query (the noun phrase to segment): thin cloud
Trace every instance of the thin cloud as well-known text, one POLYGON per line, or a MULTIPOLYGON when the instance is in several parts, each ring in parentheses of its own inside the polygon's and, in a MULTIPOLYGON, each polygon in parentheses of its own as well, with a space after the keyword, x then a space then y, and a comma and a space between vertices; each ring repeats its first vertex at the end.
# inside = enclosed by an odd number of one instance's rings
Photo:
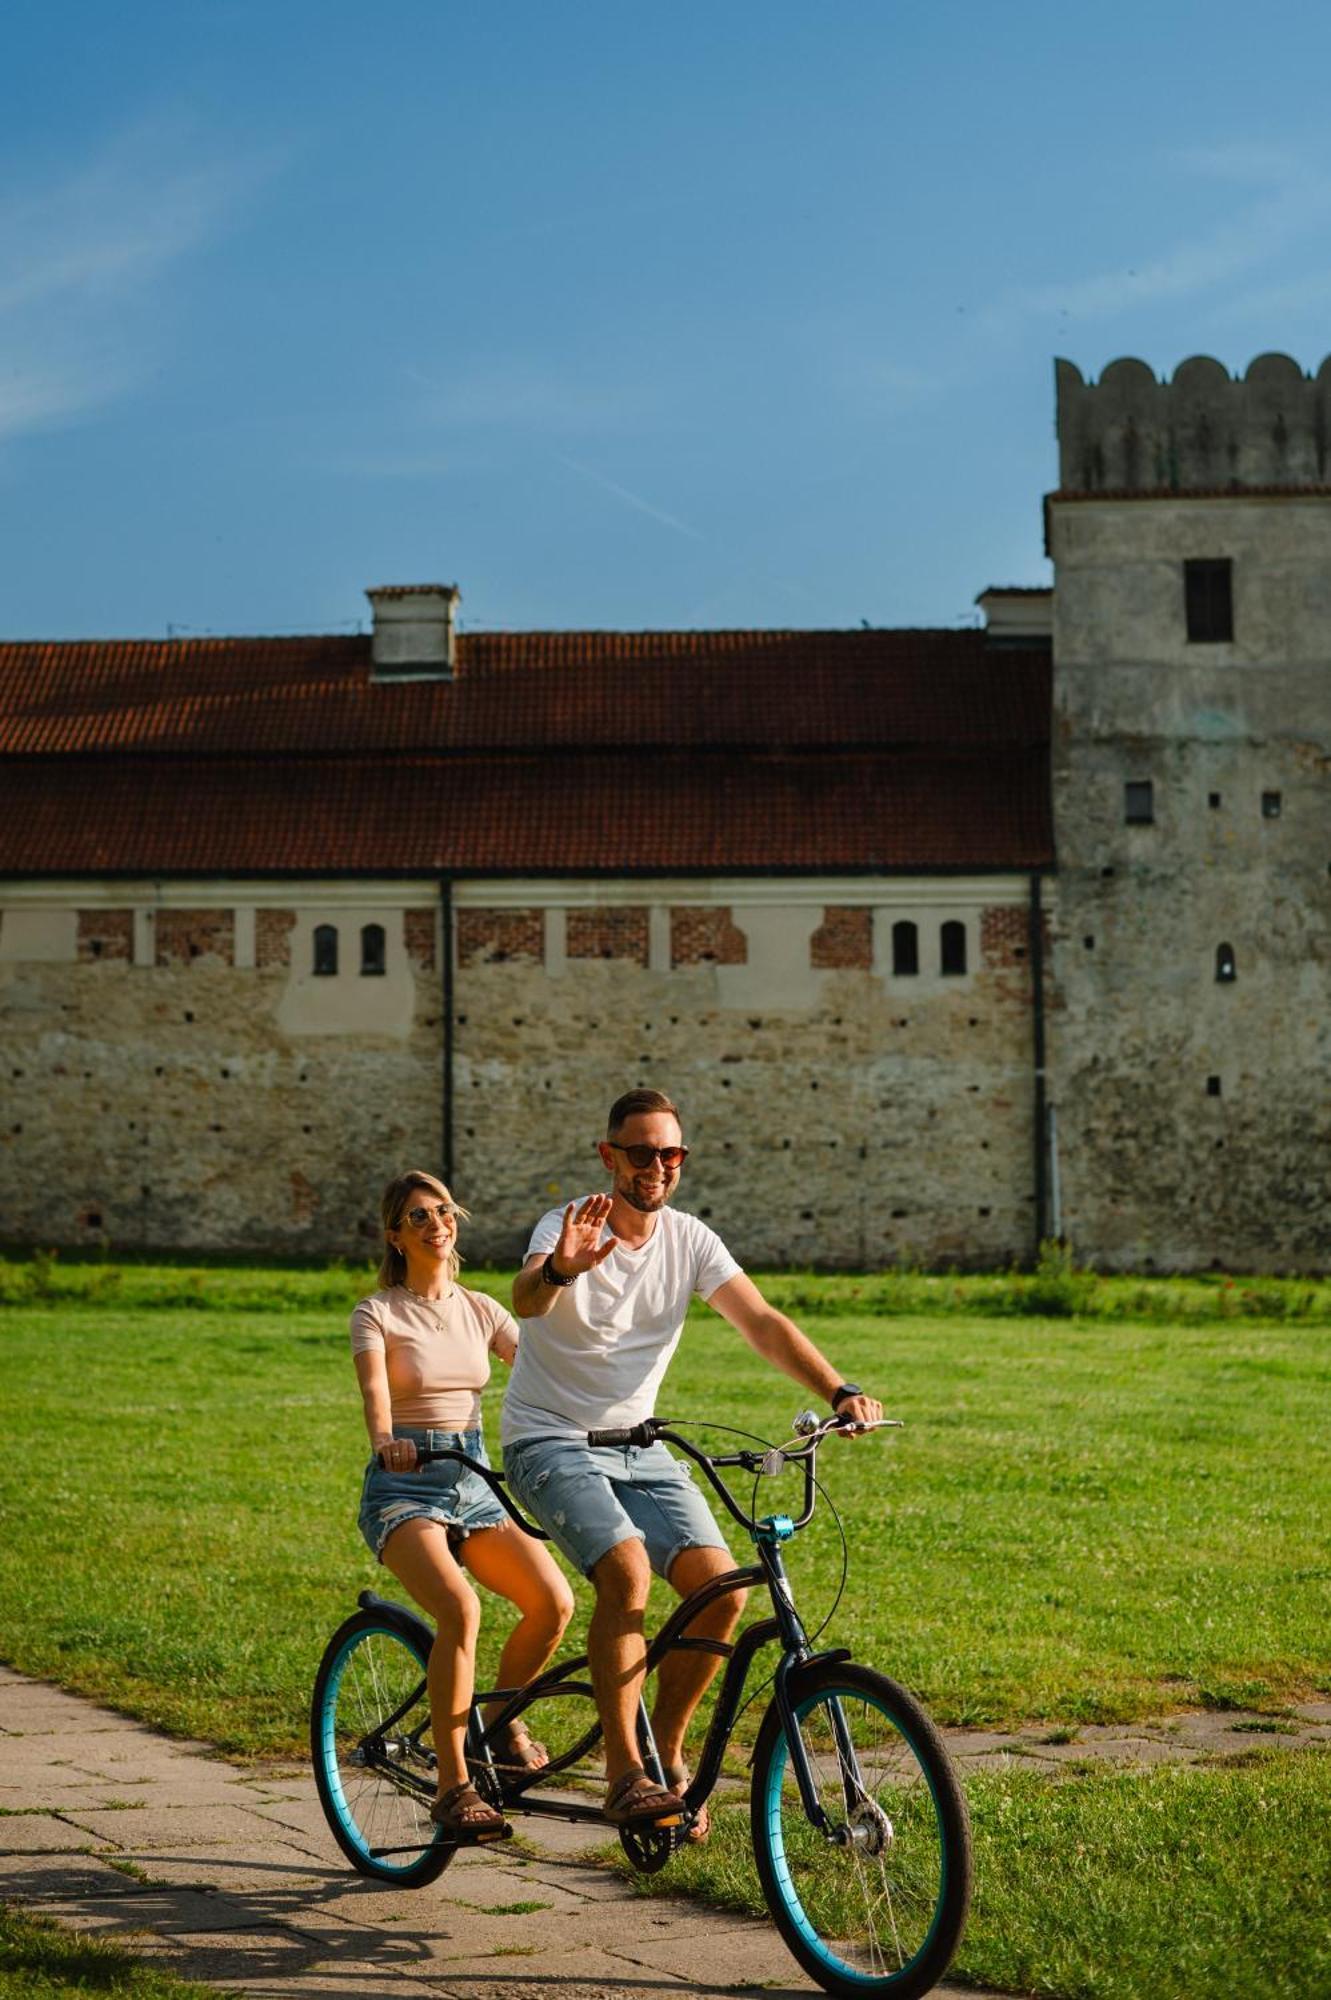
POLYGON ((127 133, 62 180, 0 201, 0 439, 104 406, 132 389, 161 355, 161 303, 164 284, 182 259, 217 238, 232 222, 246 198, 270 173, 275 162, 256 158, 220 161, 190 157, 191 136, 181 129, 153 126, 127 133))
POLYGON ((558 462, 607 491, 629 507, 644 514, 685 537, 698 541, 705 539, 696 529, 585 464, 556 453, 558 462))

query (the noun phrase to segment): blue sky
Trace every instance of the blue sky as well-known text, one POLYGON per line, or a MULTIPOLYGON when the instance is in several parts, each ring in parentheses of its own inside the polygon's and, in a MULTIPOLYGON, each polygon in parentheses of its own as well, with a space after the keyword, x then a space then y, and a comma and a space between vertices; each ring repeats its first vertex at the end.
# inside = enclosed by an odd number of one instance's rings
POLYGON ((456 580, 466 627, 846 626, 968 623, 985 584, 1046 582, 1039 499, 1055 482, 1052 357, 1065 354, 1089 374, 1128 352, 1164 371, 1202 351, 1240 371, 1257 352, 1280 348, 1313 369, 1331 349, 1331 12, 1326 6, 951 0, 657 0, 348 4, 338 0, 130 0, 129 6, 6 0, 0 32, 0 635, 14 637, 356 629, 366 584, 456 580))

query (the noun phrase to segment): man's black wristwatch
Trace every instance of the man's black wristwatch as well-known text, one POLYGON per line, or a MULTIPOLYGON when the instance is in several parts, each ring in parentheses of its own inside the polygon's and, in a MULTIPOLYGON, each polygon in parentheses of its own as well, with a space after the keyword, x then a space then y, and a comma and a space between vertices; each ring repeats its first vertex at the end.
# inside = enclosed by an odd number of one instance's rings
POLYGON ((564 1288, 572 1285, 576 1280, 576 1274, 560 1275, 553 1265, 552 1259, 553 1253, 547 1253, 541 1269, 541 1275, 543 1282, 553 1287, 564 1288))
POLYGON ((839 1385, 833 1393, 830 1399, 831 1406, 834 1412, 839 1409, 842 1402, 850 1398, 860 1396, 865 1393, 859 1385, 848 1381, 839 1385))

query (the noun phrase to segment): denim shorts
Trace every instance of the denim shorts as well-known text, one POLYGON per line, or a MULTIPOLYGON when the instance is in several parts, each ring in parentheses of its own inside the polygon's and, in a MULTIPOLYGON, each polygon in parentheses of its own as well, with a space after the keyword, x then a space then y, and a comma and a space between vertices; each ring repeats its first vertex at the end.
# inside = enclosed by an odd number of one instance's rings
MULTIPOLYGON (((471 1532, 506 1525, 509 1517, 487 1483, 473 1470, 447 1459, 406 1472, 385 1472, 373 1456, 365 1471, 358 1525, 372 1553, 382 1562, 384 1544, 395 1529, 412 1518, 430 1519, 446 1527, 454 1548, 471 1532)), ((394 1438, 413 1440, 420 1449, 458 1449, 488 1466, 483 1434, 479 1428, 461 1432, 394 1426, 394 1438)))
POLYGON ((592 1447, 573 1437, 526 1438, 504 1448, 504 1465, 513 1497, 543 1525, 562 1554, 586 1576, 602 1556, 619 1543, 635 1537, 643 1541, 653 1570, 664 1578, 678 1554, 696 1545, 726 1549, 724 1537, 708 1505, 694 1485, 690 1469, 658 1442, 648 1447, 592 1447))

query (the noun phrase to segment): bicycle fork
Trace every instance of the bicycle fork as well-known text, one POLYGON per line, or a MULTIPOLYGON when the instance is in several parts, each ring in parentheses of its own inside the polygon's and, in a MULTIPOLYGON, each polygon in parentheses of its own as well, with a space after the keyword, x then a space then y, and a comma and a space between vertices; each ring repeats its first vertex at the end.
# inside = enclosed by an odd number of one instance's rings
MULTIPOLYGON (((791 1677, 814 1657, 792 1596, 779 1545, 794 1531, 787 1516, 773 1516, 758 1525, 766 1532, 757 1536, 757 1552, 767 1577, 784 1651, 775 1673, 774 1694, 804 1812, 809 1821, 830 1845, 863 1847, 880 1854, 892 1841, 891 1822, 867 1793, 841 1703, 835 1699, 825 1704, 835 1741, 845 1814, 841 1823, 833 1820, 820 1800, 790 1686, 791 1677)), ((851 1658, 847 1650, 839 1649, 820 1656, 827 1661, 851 1658)))

